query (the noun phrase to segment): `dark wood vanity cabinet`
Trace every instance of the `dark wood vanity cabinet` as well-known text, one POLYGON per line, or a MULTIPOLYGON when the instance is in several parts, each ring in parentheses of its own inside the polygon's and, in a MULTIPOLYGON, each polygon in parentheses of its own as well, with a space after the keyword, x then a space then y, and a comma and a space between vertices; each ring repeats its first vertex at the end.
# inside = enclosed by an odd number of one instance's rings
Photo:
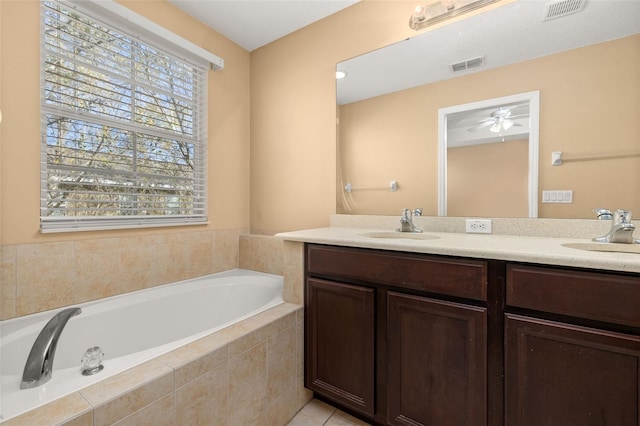
POLYGON ((376 424, 395 425, 528 426, 640 426, 640 275, 496 261, 306 244, 306 383, 316 394, 376 424))
POLYGON ((505 358, 505 424, 512 426, 575 425, 597 425, 640 426, 639 402, 640 393, 640 278, 625 275, 508 264, 506 285, 505 358))
POLYGON ((311 245, 307 246, 306 269, 306 386, 318 394, 378 424, 401 425, 443 425, 478 426, 487 424, 487 264, 483 261, 370 250, 311 245))

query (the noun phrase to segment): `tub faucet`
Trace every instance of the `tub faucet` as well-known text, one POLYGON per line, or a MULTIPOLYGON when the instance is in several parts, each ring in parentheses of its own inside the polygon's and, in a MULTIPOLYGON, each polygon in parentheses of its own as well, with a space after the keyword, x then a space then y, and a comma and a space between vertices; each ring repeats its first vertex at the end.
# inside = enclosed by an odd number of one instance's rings
MULTIPOLYGON (((405 232, 420 233, 424 231, 416 227, 413 223, 412 217, 412 213, 410 209, 403 209, 402 215, 400 221, 401 227, 396 232, 405 232)), ((420 214, 416 214, 416 216, 421 215, 421 209, 418 210, 420 214)))
POLYGON ((65 309, 55 314, 43 328, 34 343, 27 359, 22 378, 21 385, 21 389, 33 388, 42 385, 51 379, 54 359, 56 349, 59 338, 65 326, 70 318, 81 313, 81 309, 77 307, 65 309))
POLYGON ((629 244, 634 243, 640 243, 640 240, 634 239, 633 237, 633 233, 635 229, 635 225, 631 221, 631 211, 623 210, 618 210, 613 213, 612 225, 608 233, 600 237, 593 238, 593 242, 616 243, 625 243, 629 244))

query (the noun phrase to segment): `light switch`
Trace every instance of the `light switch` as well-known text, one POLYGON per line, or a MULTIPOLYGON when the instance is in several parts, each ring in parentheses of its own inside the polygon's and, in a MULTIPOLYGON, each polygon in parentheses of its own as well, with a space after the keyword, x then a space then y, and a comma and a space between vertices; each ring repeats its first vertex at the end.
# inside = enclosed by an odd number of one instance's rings
POLYGON ((573 190, 554 190, 550 191, 542 191, 542 203, 572 203, 573 194, 573 190))

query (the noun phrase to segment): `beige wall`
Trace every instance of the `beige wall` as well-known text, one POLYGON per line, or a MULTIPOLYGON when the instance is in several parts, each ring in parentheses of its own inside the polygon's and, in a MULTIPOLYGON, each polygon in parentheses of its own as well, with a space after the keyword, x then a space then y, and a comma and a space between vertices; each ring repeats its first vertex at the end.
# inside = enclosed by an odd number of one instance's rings
MULTIPOLYGON (((437 215, 437 168, 438 109, 491 98, 540 90, 540 109, 539 190, 574 190, 573 204, 539 204, 539 216, 545 218, 592 218, 594 208, 603 206, 610 209, 625 208, 633 210, 640 216, 640 191, 629 191, 628 186, 640 183, 640 157, 608 160, 568 162, 560 167, 551 166, 551 151, 561 151, 568 157, 640 152, 640 94, 640 64, 640 34, 622 39, 528 61, 345 105, 340 107, 339 144, 344 180, 360 187, 396 179, 399 184, 399 191, 355 191, 339 199, 338 212, 362 214, 397 214, 404 207, 423 207, 426 215, 437 215)), ((482 215, 483 209, 479 210, 469 215, 482 215)))

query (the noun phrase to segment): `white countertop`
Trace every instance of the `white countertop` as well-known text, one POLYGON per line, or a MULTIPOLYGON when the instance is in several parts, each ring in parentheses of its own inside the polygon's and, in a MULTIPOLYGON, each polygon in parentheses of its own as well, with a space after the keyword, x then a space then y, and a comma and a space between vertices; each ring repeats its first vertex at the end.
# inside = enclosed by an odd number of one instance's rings
POLYGON ((374 238, 366 234, 394 233, 393 229, 384 229, 337 227, 328 227, 281 233, 275 235, 284 240, 291 241, 398 251, 513 261, 551 265, 556 265, 640 273, 640 254, 593 251, 564 247, 563 244, 580 243, 589 243, 590 239, 558 238, 485 234, 474 234, 426 231, 424 234, 438 238, 422 240, 387 238, 374 238))

